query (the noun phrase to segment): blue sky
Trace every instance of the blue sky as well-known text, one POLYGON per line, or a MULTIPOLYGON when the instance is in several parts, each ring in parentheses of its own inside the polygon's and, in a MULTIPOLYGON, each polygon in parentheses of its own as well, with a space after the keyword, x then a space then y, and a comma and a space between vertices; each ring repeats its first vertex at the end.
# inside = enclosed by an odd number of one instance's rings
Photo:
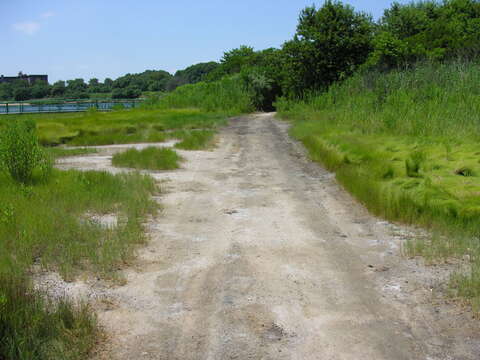
MULTIPOLYGON (((302 0, 243 0, 239 1, 217 0, 32 0, 0 0, 0 74, 15 75, 20 71, 29 74, 48 74, 50 82, 81 77, 87 80, 95 76, 102 80, 106 77, 116 78, 126 73, 142 72, 147 69, 162 69, 172 72, 198 62, 218 60, 225 51, 243 44, 260 49, 279 46, 294 35, 300 9, 315 3, 319 6, 324 1, 302 0)), ((378 18, 390 4, 392 0, 345 0, 358 10, 365 11, 378 18)))

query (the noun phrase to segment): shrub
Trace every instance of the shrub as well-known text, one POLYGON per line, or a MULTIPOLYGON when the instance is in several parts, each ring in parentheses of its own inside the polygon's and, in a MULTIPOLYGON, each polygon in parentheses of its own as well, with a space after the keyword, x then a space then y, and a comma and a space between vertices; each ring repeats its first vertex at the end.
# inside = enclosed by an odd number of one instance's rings
POLYGON ((37 167, 44 176, 48 175, 52 166, 51 161, 42 150, 39 144, 36 132, 36 126, 34 122, 29 120, 24 121, 18 120, 13 120, 6 125, 0 140, 0 160, 15 181, 22 183, 28 183, 32 181, 34 171, 37 167))

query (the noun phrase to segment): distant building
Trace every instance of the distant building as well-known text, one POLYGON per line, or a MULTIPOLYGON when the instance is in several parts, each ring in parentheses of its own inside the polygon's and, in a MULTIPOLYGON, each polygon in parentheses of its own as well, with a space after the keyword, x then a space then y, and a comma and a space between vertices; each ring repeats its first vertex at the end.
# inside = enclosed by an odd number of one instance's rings
POLYGON ((9 82, 13 82, 17 80, 23 80, 27 81, 30 85, 34 84, 35 82, 39 80, 48 83, 48 75, 30 75, 24 74, 21 72, 19 72, 18 76, 14 77, 0 75, 0 83, 9 82))

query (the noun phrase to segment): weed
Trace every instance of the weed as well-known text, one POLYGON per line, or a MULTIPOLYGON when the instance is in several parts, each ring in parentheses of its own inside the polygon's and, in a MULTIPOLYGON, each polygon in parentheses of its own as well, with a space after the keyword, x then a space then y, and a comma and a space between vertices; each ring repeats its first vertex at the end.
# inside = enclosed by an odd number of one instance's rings
POLYGON ((20 183, 32 183, 34 170, 38 167, 42 178, 46 178, 50 173, 52 167, 52 163, 42 150, 38 142, 35 125, 33 121, 12 120, 5 128, 0 139, 0 159, 14 180, 20 183))
POLYGON ((455 170, 455 174, 458 175, 468 177, 475 176, 474 173, 474 172, 470 167, 464 166, 455 170))
POLYGON ((178 169, 181 158, 174 150, 167 148, 149 147, 142 150, 130 149, 124 152, 115 154, 112 159, 112 165, 120 167, 125 167, 137 169, 164 170, 178 169))
POLYGON ((52 171, 50 181, 26 185, 16 183, 6 173, 0 173, 0 290, 0 359, 85 359, 96 339, 96 321, 87 305, 76 305, 66 300, 53 302, 44 294, 32 288, 28 276, 34 263, 46 270, 58 271, 65 279, 72 279, 85 268, 103 277, 112 277, 115 270, 131 256, 135 245, 144 241, 143 223, 145 216, 155 212, 156 204, 150 196, 157 191, 153 179, 136 173, 131 174, 113 175, 104 172, 52 171), (106 228, 92 221, 83 221, 89 213, 114 213, 119 217, 118 225, 113 228, 106 228))
POLYGON ((280 99, 276 104, 280 115, 294 122, 290 133, 304 143, 313 160, 319 161, 335 172, 338 180, 375 214, 394 220, 426 227, 435 233, 431 238, 410 240, 405 249, 408 255, 422 255, 431 260, 455 257, 471 260, 471 271, 452 278, 451 286, 457 296, 466 299, 480 312, 480 222, 480 185, 475 177, 480 171, 478 156, 478 140, 480 133, 478 87, 480 80, 480 65, 452 63, 437 65, 421 65, 412 70, 398 70, 385 74, 359 73, 343 82, 332 85, 328 92, 311 96, 303 101, 280 99))
POLYGON ((182 135, 182 141, 176 144, 175 147, 180 149, 189 150, 203 150, 208 148, 213 145, 214 133, 213 131, 208 131, 205 130, 201 131, 192 131, 182 135))
POLYGON ((406 172, 407 176, 412 177, 421 177, 420 173, 420 169, 426 159, 424 152, 420 151, 415 151, 405 160, 406 172))
POLYGON ((96 339, 97 331, 96 319, 86 304, 74 305, 66 300, 61 300, 57 302, 53 302, 37 290, 32 289, 27 279, 21 275, 10 275, 0 274, 0 359, 24 359, 41 360, 45 359, 60 360, 78 360, 86 358, 96 339))

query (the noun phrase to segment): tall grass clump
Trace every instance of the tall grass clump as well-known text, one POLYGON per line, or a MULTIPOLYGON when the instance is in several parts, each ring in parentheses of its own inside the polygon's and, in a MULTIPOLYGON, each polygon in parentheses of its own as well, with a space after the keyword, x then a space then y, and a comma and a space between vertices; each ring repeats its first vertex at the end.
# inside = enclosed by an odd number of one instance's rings
POLYGON ((157 107, 165 109, 178 108, 195 108, 209 112, 225 112, 231 115, 250 112, 254 110, 249 94, 244 87, 238 76, 226 77, 214 82, 202 82, 181 86, 174 91, 165 95, 159 99, 157 107))
POLYGON ((277 104, 280 116, 292 120, 291 134, 305 144, 312 158, 335 172, 340 183, 374 213, 388 219, 423 226, 432 230, 435 235, 429 238, 407 242, 405 249, 411 256, 422 255, 430 259, 471 259, 471 273, 457 275, 452 282, 456 294, 473 304, 480 304, 480 221, 480 183, 477 178, 480 173, 480 153, 478 146, 480 135, 480 65, 476 63, 454 62, 443 64, 423 64, 415 68, 384 73, 372 71, 359 73, 343 82, 332 85, 327 92, 310 96, 302 101, 281 99, 277 104))
POLYGON ((330 87, 328 92, 307 97, 305 101, 281 100, 277 104, 280 115, 295 120, 315 120, 330 128, 334 126, 348 131, 352 130, 367 134, 375 134, 379 133, 420 137, 436 136, 461 139, 480 136, 480 103, 478 99, 480 92, 480 64, 459 62, 440 64, 427 63, 408 70, 398 70, 387 73, 372 71, 357 74, 343 82, 336 83, 330 87))
POLYGON ((191 131, 184 134, 181 138, 182 139, 179 143, 175 144, 175 147, 180 149, 187 150, 203 150, 208 148, 212 146, 214 142, 214 138, 215 134, 213 131, 203 130, 198 131, 191 131))
POLYGON ((49 158, 39 145, 35 123, 28 120, 13 120, 7 124, 0 135, 0 162, 7 170, 13 179, 17 182, 25 184, 33 182, 34 171, 38 169, 43 177, 47 176, 50 172, 52 164, 49 158))
POLYGON ((58 272, 65 280, 72 280, 82 272, 87 271, 106 278, 115 279, 115 271, 132 257, 134 245, 144 242, 144 222, 146 216, 155 212, 157 204, 150 198, 157 190, 153 179, 139 174, 112 175, 105 172, 53 171, 45 182, 19 183, 6 171, 0 171, 0 273, 0 359, 85 359, 96 340, 97 330, 95 318, 91 309, 84 305, 76 305, 67 299, 54 301, 46 294, 36 289, 29 276, 38 269, 58 272), (117 220, 115 225, 104 225, 100 220, 104 214, 114 215, 117 220))
POLYGON ((52 301, 44 294, 32 288, 29 280, 22 276, 2 273, 0 277, 0 359, 25 360, 79 360, 87 358, 90 351, 96 340, 98 330, 95 317, 87 305, 82 304, 74 305, 64 298, 59 301, 52 301))
POLYGON ((149 147, 141 150, 132 149, 113 155, 112 164, 118 167, 124 167, 138 169, 161 170, 171 170, 179 168, 180 157, 175 150, 167 148, 149 147))

